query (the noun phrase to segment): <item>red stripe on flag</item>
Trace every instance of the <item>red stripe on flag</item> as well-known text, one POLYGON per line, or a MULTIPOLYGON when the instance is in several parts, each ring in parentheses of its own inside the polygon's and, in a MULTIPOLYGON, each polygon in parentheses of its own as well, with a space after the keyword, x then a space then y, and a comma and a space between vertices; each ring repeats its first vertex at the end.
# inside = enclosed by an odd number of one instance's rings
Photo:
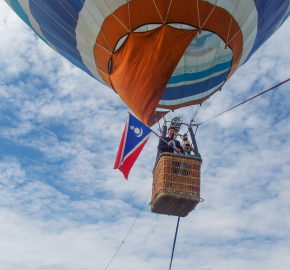
POLYGON ((131 169, 135 162, 142 150, 149 138, 149 137, 131 154, 131 155, 127 157, 125 161, 123 163, 118 169, 123 173, 125 178, 128 180, 128 176, 131 169))
POLYGON ((123 134, 121 140, 118 152, 116 158, 115 164, 114 165, 114 169, 118 169, 120 162, 121 157, 124 143, 125 136, 127 123, 126 123, 123 134))

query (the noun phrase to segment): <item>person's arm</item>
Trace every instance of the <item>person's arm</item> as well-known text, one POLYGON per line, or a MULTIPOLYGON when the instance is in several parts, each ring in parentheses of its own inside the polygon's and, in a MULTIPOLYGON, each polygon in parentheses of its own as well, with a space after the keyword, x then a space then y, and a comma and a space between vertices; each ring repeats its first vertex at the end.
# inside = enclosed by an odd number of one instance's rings
MULTIPOLYGON (((175 140, 176 145, 176 149, 177 147, 179 149, 181 154, 184 154, 184 150, 180 143, 180 142, 175 140)), ((177 152, 178 152, 178 151, 177 150, 177 152)))
POLYGON ((190 151, 192 152, 190 152, 192 156, 195 156, 194 152, 194 148, 192 147, 190 147, 190 151))
POLYGON ((169 151, 170 145, 169 147, 167 142, 166 144, 163 140, 159 139, 158 150, 160 150, 162 152, 169 152, 169 151))
POLYGON ((185 154, 183 147, 181 147, 181 154, 185 155, 183 154, 185 154))

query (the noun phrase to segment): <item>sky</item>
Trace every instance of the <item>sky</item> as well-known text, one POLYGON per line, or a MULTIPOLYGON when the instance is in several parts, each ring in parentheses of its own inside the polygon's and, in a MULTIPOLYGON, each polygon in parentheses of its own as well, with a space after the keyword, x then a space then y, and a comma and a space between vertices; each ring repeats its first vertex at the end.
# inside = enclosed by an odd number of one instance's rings
MULTIPOLYGON (((4 1, 0 0, 0 233, 0 269, 45 270, 100 270, 105 269, 125 237, 145 201, 144 208, 118 253, 107 269, 111 270, 168 269, 177 217, 155 214, 150 212, 150 193, 152 186, 152 171, 155 161, 158 138, 152 135, 130 173, 128 182, 113 166, 129 109, 114 92, 75 67, 46 45, 13 12, 4 1)), ((288 83, 200 126, 196 138, 203 161, 201 172, 201 196, 204 200, 185 218, 181 218, 172 269, 195 270, 247 269, 280 270, 289 269, 290 261, 290 137, 290 95, 288 83)), ((250 60, 235 73, 202 113, 196 123, 201 122, 289 78, 290 70, 289 61, 290 19, 259 50, 250 60)), ((190 107, 178 110, 167 115, 167 120, 179 116, 189 123, 194 109, 190 107)))

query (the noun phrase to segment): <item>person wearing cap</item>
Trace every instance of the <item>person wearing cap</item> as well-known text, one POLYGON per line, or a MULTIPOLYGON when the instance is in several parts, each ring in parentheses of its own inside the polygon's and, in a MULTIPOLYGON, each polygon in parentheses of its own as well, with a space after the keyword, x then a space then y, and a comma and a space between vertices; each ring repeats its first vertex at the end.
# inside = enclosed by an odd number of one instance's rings
POLYGON ((194 152, 193 153, 190 151, 194 151, 194 149, 194 148, 190 146, 190 142, 186 140, 185 142, 184 140, 183 147, 184 153, 185 155, 194 156, 194 152))
POLYGON ((183 154, 183 149, 179 141, 174 138, 175 132, 175 128, 173 127, 169 127, 168 132, 168 136, 164 138, 163 139, 168 143, 166 143, 162 140, 161 139, 159 140, 158 149, 161 153, 163 152, 167 152, 181 154, 179 153, 183 154))

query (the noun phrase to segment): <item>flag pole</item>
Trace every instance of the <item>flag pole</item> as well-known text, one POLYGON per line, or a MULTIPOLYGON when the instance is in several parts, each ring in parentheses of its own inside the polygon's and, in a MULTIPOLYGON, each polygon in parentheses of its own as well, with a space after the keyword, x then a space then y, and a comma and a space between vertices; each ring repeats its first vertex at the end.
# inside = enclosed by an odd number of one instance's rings
MULTIPOLYGON (((160 138, 158 139, 160 139, 167 144, 168 144, 168 142, 160 136, 149 127, 148 127, 152 132, 154 134, 158 137, 160 138)), ((134 115, 129 112, 128 111, 129 114, 136 118, 134 115)), ((172 146, 169 147, 173 148, 174 150, 176 149, 172 146)), ((184 154, 180 153, 178 154, 182 155, 184 154)))

